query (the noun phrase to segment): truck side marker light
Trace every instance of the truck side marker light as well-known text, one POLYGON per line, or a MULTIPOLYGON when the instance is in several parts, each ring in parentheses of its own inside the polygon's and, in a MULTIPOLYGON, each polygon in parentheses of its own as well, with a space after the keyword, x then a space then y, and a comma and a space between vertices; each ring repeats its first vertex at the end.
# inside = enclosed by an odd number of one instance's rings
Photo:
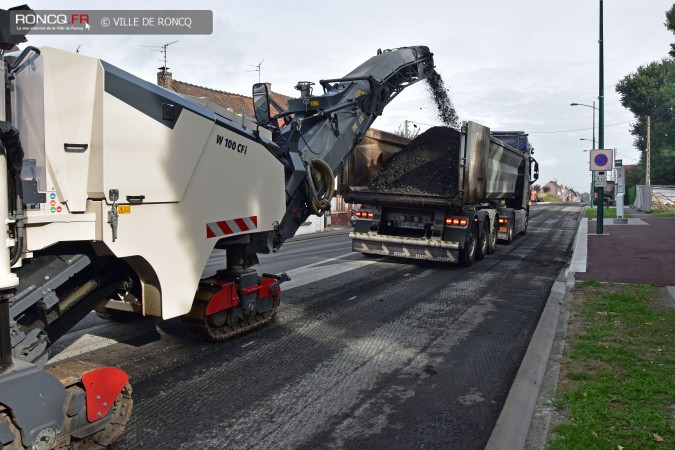
POLYGON ((361 211, 357 211, 355 215, 356 215, 357 218, 364 218, 364 219, 368 218, 372 219, 374 216, 373 212, 361 211))
POLYGON ((445 222, 447 226, 448 225, 451 226, 466 227, 468 223, 468 219, 464 217, 459 218, 457 217, 448 217, 445 222))

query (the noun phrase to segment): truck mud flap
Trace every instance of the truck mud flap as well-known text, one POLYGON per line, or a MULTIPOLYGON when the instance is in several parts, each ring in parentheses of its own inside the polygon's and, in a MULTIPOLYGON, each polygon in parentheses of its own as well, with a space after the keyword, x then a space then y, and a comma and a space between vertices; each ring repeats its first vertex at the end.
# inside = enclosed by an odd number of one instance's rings
POLYGON ((459 250, 457 242, 435 241, 423 239, 411 239, 392 236, 371 235, 351 232, 350 236, 352 239, 352 250, 366 254, 408 258, 412 259, 448 262, 454 263, 458 261, 459 250))

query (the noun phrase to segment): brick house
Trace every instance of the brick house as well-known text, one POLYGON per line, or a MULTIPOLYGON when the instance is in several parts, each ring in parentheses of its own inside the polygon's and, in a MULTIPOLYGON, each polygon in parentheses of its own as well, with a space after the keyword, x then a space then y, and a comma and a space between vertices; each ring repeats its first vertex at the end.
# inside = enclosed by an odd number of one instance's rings
MULTIPOLYGON (((196 97, 203 97, 226 109, 230 109, 235 113, 250 118, 254 117, 254 113, 252 97, 217 90, 173 79, 172 73, 167 70, 169 69, 162 66, 157 74, 157 84, 165 88, 176 92, 180 94, 196 97)), ((288 101, 291 97, 271 91, 271 84, 268 84, 268 89, 271 106, 270 111, 273 116, 288 109, 288 101)), ((283 124, 280 119, 279 124, 283 124)))
POLYGON ((561 199, 562 202, 576 202, 580 201, 580 197, 578 193, 572 189, 560 184, 555 181, 550 181, 542 187, 542 192, 546 192, 557 197, 561 199))

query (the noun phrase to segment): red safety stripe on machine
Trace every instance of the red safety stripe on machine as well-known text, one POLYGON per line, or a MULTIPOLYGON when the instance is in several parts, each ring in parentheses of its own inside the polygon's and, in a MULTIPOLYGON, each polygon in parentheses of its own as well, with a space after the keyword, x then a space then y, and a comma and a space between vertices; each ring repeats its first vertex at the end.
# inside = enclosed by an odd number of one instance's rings
POLYGON ((250 216, 252 217, 247 217, 228 220, 210 223, 206 224, 206 230, 207 238, 220 237, 253 230, 257 229, 257 216, 250 216))

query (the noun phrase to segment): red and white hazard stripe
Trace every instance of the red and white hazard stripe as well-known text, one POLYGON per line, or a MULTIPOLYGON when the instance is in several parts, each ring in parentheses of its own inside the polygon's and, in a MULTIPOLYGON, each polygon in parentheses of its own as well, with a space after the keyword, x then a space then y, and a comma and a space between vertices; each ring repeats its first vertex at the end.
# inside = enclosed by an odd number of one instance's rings
POLYGON ((207 238, 221 237, 233 234, 245 232, 257 229, 257 216, 252 216, 250 217, 246 217, 221 221, 217 222, 209 223, 206 226, 206 230, 207 238))

